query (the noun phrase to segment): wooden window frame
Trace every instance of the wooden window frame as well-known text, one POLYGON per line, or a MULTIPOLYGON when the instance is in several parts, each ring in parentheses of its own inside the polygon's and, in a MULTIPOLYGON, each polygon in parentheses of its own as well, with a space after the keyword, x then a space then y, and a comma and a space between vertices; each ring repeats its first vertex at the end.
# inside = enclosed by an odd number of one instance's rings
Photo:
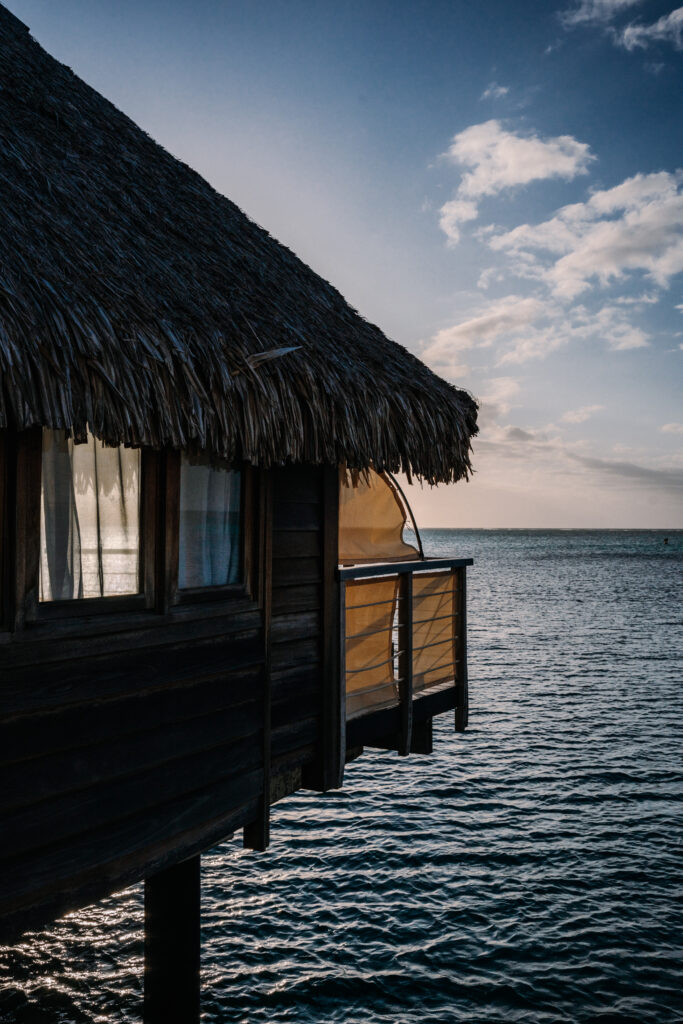
POLYGON ((166 452, 165 461, 165 491, 163 504, 166 510, 165 537, 165 608, 198 604, 224 602, 246 597, 258 599, 257 544, 257 531, 254 526, 257 515, 257 493, 258 489, 257 472, 247 463, 235 467, 241 474, 240 498, 241 540, 242 547, 240 561, 242 578, 239 582, 225 585, 185 588, 178 587, 180 526, 180 477, 181 451, 166 452))
POLYGON ((140 591, 136 594, 51 601, 39 601, 41 547, 40 528, 41 511, 42 427, 17 434, 16 459, 16 501, 15 630, 26 624, 79 619, 154 609, 156 599, 154 575, 147 569, 156 562, 156 526, 158 499, 158 453, 141 446, 139 540, 139 571, 140 591))
POLYGON ((14 556, 0 561, 0 631, 20 631, 24 626, 64 622, 89 621, 99 616, 112 616, 149 611, 163 614, 209 603, 213 606, 246 599, 255 601, 262 607, 264 600, 263 565, 264 534, 267 530, 264 503, 267 488, 266 475, 247 464, 241 464, 242 580, 238 583, 215 587, 179 589, 178 585, 180 452, 141 447, 140 528, 140 592, 136 594, 40 602, 39 598, 42 447, 42 427, 17 433, 14 439, 0 434, 0 498, 6 497, 0 505, 0 529, 4 530, 2 551, 14 551, 14 556), (16 509, 14 517, 9 513, 13 503, 16 509))

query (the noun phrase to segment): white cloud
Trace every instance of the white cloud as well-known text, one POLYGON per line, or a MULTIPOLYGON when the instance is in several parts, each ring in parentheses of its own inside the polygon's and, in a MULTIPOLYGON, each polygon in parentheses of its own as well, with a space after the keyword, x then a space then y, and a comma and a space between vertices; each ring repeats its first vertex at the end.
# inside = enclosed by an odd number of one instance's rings
POLYGON ((594 414, 602 410, 604 405, 596 405, 584 406, 574 410, 567 411, 561 418, 562 422, 577 424, 583 423, 590 419, 594 414))
POLYGON ((565 494, 568 478, 585 473, 600 481, 605 488, 622 487, 636 487, 640 489, 655 489, 667 493, 680 501, 683 496, 683 469, 675 464, 647 466, 625 459, 610 459, 588 454, 583 450, 576 450, 576 446, 565 443, 555 436, 547 437, 543 432, 531 431, 511 426, 490 429, 484 438, 476 440, 475 445, 479 454, 499 455, 505 459, 518 460, 521 456, 525 461, 525 475, 546 462, 553 472, 563 478, 565 494))
POLYGON ((543 315, 544 309, 543 303, 536 299, 511 295, 493 302, 480 314, 448 328, 442 329, 431 339, 431 343, 421 352, 421 357, 441 373, 441 367, 450 363, 460 352, 476 348, 489 348, 500 338, 527 328, 537 319, 543 315))
POLYGON ((503 273, 499 268, 493 267, 488 267, 481 272, 477 281, 477 287, 482 290, 487 290, 491 283, 498 281, 502 281, 505 275, 503 273))
POLYGON ((480 395, 480 400, 496 406, 500 409, 501 413, 507 413, 513 406, 511 400, 519 395, 520 387, 518 379, 512 377, 502 376, 491 378, 485 384, 485 389, 480 395))
POLYGON ((665 433, 676 434, 683 434, 683 424, 681 423, 672 422, 664 425, 660 428, 661 432, 665 433))
MULTIPOLYGON (((654 43, 663 43, 672 45, 677 50, 683 49, 683 7, 679 7, 660 17, 653 23, 631 22, 617 29, 612 24, 618 16, 638 5, 642 4, 643 0, 579 0, 577 5, 561 12, 560 18, 565 28, 572 28, 578 25, 602 27, 611 37, 614 43, 630 51, 647 48, 654 43)), ((656 74, 661 70, 662 65, 649 65, 649 70, 656 74)))
POLYGON ((683 6, 661 17, 655 22, 647 25, 634 23, 615 33, 615 40, 629 51, 639 48, 645 49, 654 42, 669 43, 677 50, 683 49, 683 6))
POLYGON ((441 207, 439 225, 449 239, 449 243, 455 245, 460 240, 460 224, 478 218, 478 208, 474 202, 456 199, 448 202, 441 207))
POLYGON ((550 220, 536 225, 524 224, 506 233, 492 236, 488 243, 494 250, 507 252, 526 261, 526 275, 545 281, 559 297, 570 299, 589 288, 595 279, 603 286, 636 271, 646 272, 657 286, 666 287, 673 276, 683 270, 683 172, 636 175, 611 189, 595 192, 588 201, 561 208, 550 220), (539 257, 539 253, 549 254, 555 261, 549 266, 539 257))
POLYGON ((614 319, 605 315, 609 309, 611 313, 611 307, 606 307, 600 313, 596 321, 598 325, 603 316, 605 320, 604 329, 604 337, 610 349, 614 351, 627 351, 647 347, 649 343, 649 336, 642 329, 627 322, 614 319))
POLYGON ((509 93, 509 87, 500 85, 494 81, 489 84, 480 97, 481 100, 492 99, 500 99, 509 93))
POLYGON ((626 351, 649 346, 649 336, 627 318, 628 307, 607 304, 596 310, 575 303, 567 306, 552 299, 542 300, 536 297, 525 297, 513 294, 492 301, 467 319, 437 332, 423 350, 420 356, 443 376, 460 379, 469 372, 469 367, 460 366, 461 353, 494 349, 493 361, 495 366, 506 367, 545 358, 551 353, 573 342, 595 343, 612 351, 626 351))
POLYGON ((569 179, 586 172, 588 163, 593 159, 588 146, 567 135, 544 140, 535 135, 525 137, 504 129, 499 121, 493 120, 469 127, 454 137, 447 154, 452 163, 472 169, 463 177, 459 190, 460 195, 476 198, 495 194, 505 189, 539 180, 558 177, 569 179))
POLYGON ((481 428, 489 428, 496 423, 500 416, 505 415, 514 407, 516 399, 520 391, 520 383, 515 377, 499 376, 486 381, 482 390, 477 397, 479 404, 478 422, 481 428))
POLYGON ((564 25, 569 27, 581 24, 605 24, 609 22, 622 12, 642 2, 642 0, 581 0, 577 5, 562 12, 560 16, 564 25))
POLYGON ((642 306, 655 304, 660 301, 660 295, 656 293, 645 293, 635 296, 625 296, 619 297, 614 300, 617 304, 622 305, 642 306))
POLYGON ((531 329, 518 335, 513 339, 510 347, 500 355, 497 365, 502 366, 513 364, 520 364, 537 359, 542 359, 563 346, 568 342, 569 336, 567 332, 562 330, 557 323, 551 323, 544 327, 531 329))
POLYGON ((532 134, 524 136, 505 129, 497 119, 467 128, 455 135, 445 156, 452 163, 465 169, 455 197, 441 208, 440 225, 453 245, 459 241, 459 224, 475 219, 478 214, 477 201, 486 196, 493 196, 505 190, 543 180, 562 178, 568 180, 587 172, 588 165, 594 158, 587 145, 568 135, 544 139, 532 134))

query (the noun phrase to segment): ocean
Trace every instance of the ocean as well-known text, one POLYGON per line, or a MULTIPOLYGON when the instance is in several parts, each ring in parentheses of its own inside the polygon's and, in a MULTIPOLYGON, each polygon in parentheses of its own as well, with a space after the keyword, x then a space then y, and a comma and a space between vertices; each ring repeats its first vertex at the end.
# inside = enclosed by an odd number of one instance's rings
MULTIPOLYGON (((683 1020, 683 743, 683 531, 424 530, 426 554, 475 558, 468 576, 470 727, 455 736, 450 715, 435 720, 435 754, 423 757, 370 751, 347 768, 345 790, 323 796, 300 792, 273 807, 272 844, 267 854, 244 852, 236 838, 203 857, 202 1009, 204 1022, 403 1024, 588 1022, 658 1024, 683 1020)), ((137 886, 0 952, 0 988, 14 988, 0 1021, 37 1024, 140 1021, 142 984, 142 892, 137 886)))

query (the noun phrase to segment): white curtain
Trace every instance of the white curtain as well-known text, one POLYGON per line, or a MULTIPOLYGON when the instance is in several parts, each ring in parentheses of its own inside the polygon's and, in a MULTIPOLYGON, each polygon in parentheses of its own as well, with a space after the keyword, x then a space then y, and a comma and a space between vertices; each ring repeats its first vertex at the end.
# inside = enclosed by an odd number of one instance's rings
POLYGON ((210 461, 207 456, 191 456, 183 454, 181 460, 180 501, 179 572, 178 585, 183 588, 218 586, 238 582, 240 577, 241 519, 241 474, 210 461))
POLYGON ((42 601, 66 600, 139 593, 139 531, 140 451, 122 447, 108 448, 89 434, 85 443, 76 444, 61 431, 43 430, 42 468, 40 597, 42 601))

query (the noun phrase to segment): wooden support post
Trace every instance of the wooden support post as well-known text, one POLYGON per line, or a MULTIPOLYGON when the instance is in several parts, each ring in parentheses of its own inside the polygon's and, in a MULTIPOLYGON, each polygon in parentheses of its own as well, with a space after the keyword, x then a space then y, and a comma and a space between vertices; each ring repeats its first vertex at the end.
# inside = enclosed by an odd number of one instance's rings
POLYGON ((413 704, 413 573, 405 573, 399 579, 399 628, 398 632, 399 654, 399 696, 401 715, 401 729, 398 747, 398 754, 404 756, 409 754, 411 747, 413 704))
POLYGON ((325 465, 322 469, 322 544, 321 631, 322 635, 321 654, 322 665, 321 682, 321 726, 318 733, 314 760, 303 767, 302 780, 305 788, 323 793, 338 786, 341 730, 339 688, 343 683, 339 657, 339 615, 338 611, 339 585, 337 578, 338 558, 339 472, 337 466, 325 465))
POLYGON ((466 609, 467 605, 466 590, 466 567, 464 566, 456 570, 458 578, 458 599, 459 620, 457 624, 456 673, 455 732, 464 732, 468 723, 468 681, 467 658, 467 622, 466 609))
POLYGON ((273 517, 272 472, 261 471, 259 483, 261 535, 261 599, 263 619, 265 654, 264 661, 262 714, 262 748, 263 782, 256 818, 243 828, 243 847, 261 852, 266 850, 270 842, 271 724, 271 669, 272 647, 272 549, 273 517))
POLYGON ((339 583, 338 622, 338 633, 339 669, 337 699, 337 712, 339 724, 339 742, 335 777, 333 781, 333 788, 339 788, 343 785, 346 760, 346 624, 346 582, 340 579, 339 583))
POLYGON ((322 769, 322 790, 326 791, 340 785, 338 766, 345 761, 345 710, 340 701, 340 688, 345 687, 344 672, 344 663, 340 661, 339 614, 339 584, 337 578, 339 555, 339 506, 340 498, 339 469, 335 466, 324 466, 323 471, 323 584, 322 588, 323 646, 323 729, 321 759, 322 769))
POLYGON ((413 723, 410 749, 410 753, 414 753, 423 755, 427 755, 433 753, 433 718, 428 718, 421 722, 413 723))
POLYGON ((144 1024, 198 1024, 200 1017, 200 855, 145 879, 144 996, 144 1024))

